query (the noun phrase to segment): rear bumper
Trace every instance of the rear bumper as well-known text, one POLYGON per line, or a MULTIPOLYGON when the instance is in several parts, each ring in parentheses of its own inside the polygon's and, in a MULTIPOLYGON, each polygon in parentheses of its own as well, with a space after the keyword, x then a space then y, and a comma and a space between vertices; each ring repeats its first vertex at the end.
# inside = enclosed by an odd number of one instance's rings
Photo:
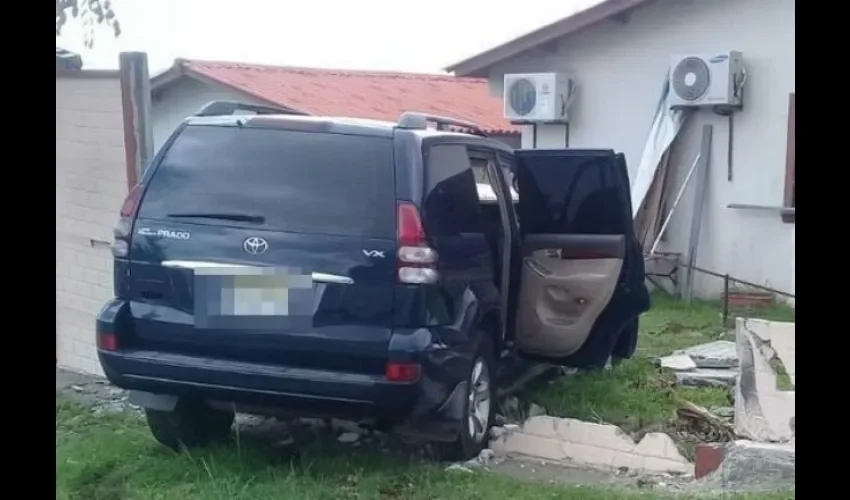
MULTIPOLYGON (((407 339, 394 344, 409 346, 417 343, 425 349, 418 352, 390 352, 390 357, 401 362, 413 358, 422 364, 422 377, 414 383, 396 383, 385 380, 383 376, 235 361, 146 350, 98 351, 99 360, 108 379, 117 386, 129 390, 231 403, 253 408, 270 408, 300 416, 327 416, 358 419, 379 419, 396 424, 401 432, 436 440, 454 440, 460 431, 464 410, 466 382, 471 355, 456 349, 437 348, 430 342, 411 342, 407 339)), ((127 328, 125 301, 115 300, 105 306, 97 320, 98 332, 113 332, 121 336, 121 327, 127 328)), ((426 331, 416 331, 414 335, 431 335, 426 331)))

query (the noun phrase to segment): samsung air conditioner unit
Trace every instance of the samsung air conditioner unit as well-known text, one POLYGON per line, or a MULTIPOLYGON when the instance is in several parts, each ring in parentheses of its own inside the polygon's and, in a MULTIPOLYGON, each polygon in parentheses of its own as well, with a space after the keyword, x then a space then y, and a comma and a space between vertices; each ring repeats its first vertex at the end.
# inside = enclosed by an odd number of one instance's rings
POLYGON ((743 89, 746 75, 741 52, 729 51, 712 54, 696 54, 677 56, 672 59, 669 72, 670 91, 669 96, 669 104, 671 108, 703 107, 714 107, 730 109, 740 108, 743 104, 743 89))
POLYGON ((575 93, 575 87, 571 78, 565 75, 557 73, 533 73, 529 74, 505 74, 504 79, 504 117, 514 124, 535 123, 568 123, 568 110, 575 93))

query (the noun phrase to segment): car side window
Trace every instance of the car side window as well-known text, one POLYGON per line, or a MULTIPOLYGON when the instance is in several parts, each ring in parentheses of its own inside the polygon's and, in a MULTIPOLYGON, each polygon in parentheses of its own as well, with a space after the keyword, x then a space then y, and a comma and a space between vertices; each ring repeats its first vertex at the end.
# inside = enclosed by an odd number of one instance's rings
POLYGON ((438 144, 426 149, 426 192, 423 204, 424 217, 431 227, 426 228, 430 234, 448 236, 484 232, 476 183, 476 177, 466 146, 454 144, 438 144))

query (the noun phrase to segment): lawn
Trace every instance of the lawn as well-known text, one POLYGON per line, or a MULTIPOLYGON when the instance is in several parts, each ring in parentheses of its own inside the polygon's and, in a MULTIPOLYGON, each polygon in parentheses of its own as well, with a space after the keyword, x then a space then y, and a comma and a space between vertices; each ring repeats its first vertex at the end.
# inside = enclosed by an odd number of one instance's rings
MULTIPOLYGON (((526 500, 627 500, 666 498, 657 491, 606 487, 574 487, 530 482, 478 470, 473 473, 444 470, 444 465, 419 463, 392 455, 374 454, 342 446, 332 440, 318 440, 299 447, 283 446, 236 437, 233 443, 177 454, 155 444, 144 422, 134 413, 97 416, 88 408, 57 398, 56 433, 56 500, 261 500, 265 499, 392 500, 448 500, 516 498, 526 500)), ((685 390, 674 387, 651 363, 651 358, 674 349, 717 338, 720 334, 717 304, 699 302, 687 307, 661 296, 655 297, 653 309, 642 318, 639 355, 609 371, 557 381, 533 396, 552 413, 620 424, 630 430, 672 421, 677 397, 708 406, 729 404, 725 390, 685 390)), ((711 496, 710 498, 749 500, 784 500, 794 498, 793 493, 711 496)), ((779 308, 766 312, 767 317, 789 319, 794 312, 779 308)), ((679 494, 675 498, 694 498, 679 494)))
MULTIPOLYGON (((653 491, 560 486, 527 482, 481 471, 473 473, 446 471, 439 465, 408 462, 393 458, 343 450, 333 442, 317 442, 293 452, 262 443, 243 441, 186 453, 178 454, 156 445, 142 420, 134 414, 96 416, 87 408, 65 401, 57 401, 56 432, 56 500, 239 500, 287 499, 300 500, 442 500, 521 498, 525 500, 629 500, 666 498, 653 491)), ((711 498, 744 500, 784 500, 794 498, 792 493, 712 496, 711 498)), ((676 496, 683 499, 695 497, 676 496)))
MULTIPOLYGON (((735 340, 721 324, 721 303, 711 301, 693 301, 687 305, 666 295, 656 294, 653 298, 652 309, 641 317, 637 352, 634 358, 623 362, 608 371, 581 374, 571 378, 563 378, 532 394, 531 398, 554 415, 615 424, 632 433, 663 429, 675 424, 677 407, 681 401, 688 401, 707 408, 728 407, 733 405, 731 391, 724 388, 683 388, 675 385, 673 376, 660 370, 652 363, 656 357, 669 354, 674 350, 720 339, 735 340)), ((744 311, 731 311, 731 315, 758 317, 774 320, 794 321, 794 309, 776 305, 765 309, 744 311)))

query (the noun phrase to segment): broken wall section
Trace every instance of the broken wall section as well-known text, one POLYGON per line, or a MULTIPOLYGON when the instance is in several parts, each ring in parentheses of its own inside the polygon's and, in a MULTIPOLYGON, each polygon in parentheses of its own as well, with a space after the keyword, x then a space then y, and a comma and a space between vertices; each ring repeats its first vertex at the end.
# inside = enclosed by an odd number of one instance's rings
POLYGON ((770 321, 758 319, 736 318, 736 339, 740 368, 735 391, 735 430, 738 435, 759 442, 789 442, 795 438, 795 323, 770 321))
POLYGON ((625 469, 637 473, 667 473, 683 475, 693 474, 693 466, 680 452, 670 436, 662 433, 648 433, 638 443, 616 426, 582 421, 575 419, 538 416, 529 419, 516 429, 501 433, 490 442, 495 455, 525 457, 548 460, 565 465, 590 467, 605 470, 625 469))

